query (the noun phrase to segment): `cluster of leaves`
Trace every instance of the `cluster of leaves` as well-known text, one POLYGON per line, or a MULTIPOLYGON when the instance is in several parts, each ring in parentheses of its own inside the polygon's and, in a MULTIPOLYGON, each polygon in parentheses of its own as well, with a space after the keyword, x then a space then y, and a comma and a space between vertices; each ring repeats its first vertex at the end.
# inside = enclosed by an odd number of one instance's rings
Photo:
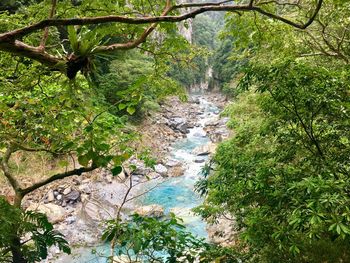
POLYGON ((174 214, 170 213, 168 217, 160 220, 155 218, 145 217, 136 214, 131 216, 128 220, 123 222, 112 220, 107 222, 107 228, 103 235, 103 240, 109 242, 115 239, 117 245, 115 255, 126 255, 130 261, 137 262, 167 262, 171 263, 180 262, 200 262, 204 263, 215 262, 229 263, 235 262, 239 262, 238 257, 239 254, 232 248, 224 248, 208 243, 188 232, 183 224, 181 219, 177 218, 174 214))
POLYGON ((205 244, 203 240, 195 238, 192 234, 186 231, 184 226, 180 223, 179 219, 174 216, 174 214, 170 214, 170 217, 163 220, 158 220, 154 218, 145 217, 135 214, 128 221, 122 222, 118 222, 114 220, 108 222, 108 226, 103 236, 104 241, 111 241, 116 238, 118 248, 116 254, 121 255, 127 255, 131 260, 136 261, 142 260, 142 262, 177 262, 182 261, 193 262, 204 248, 205 244))
POLYGON ((206 204, 197 209, 204 217, 214 217, 227 212, 231 213, 237 221, 237 226, 242 232, 242 237, 259 261, 278 262, 318 262, 335 258, 347 261, 349 255, 342 250, 349 240, 350 228, 348 184, 350 147, 349 127, 349 96, 348 73, 312 67, 304 63, 287 62, 269 67, 253 67, 241 82, 242 88, 254 86, 260 93, 244 93, 239 96, 239 100, 225 111, 231 118, 230 127, 235 128, 235 136, 230 140, 220 145, 215 158, 217 169, 205 184, 209 192, 206 204), (328 255, 315 253, 315 248, 321 243, 328 244, 328 255))
POLYGON ((11 205, 2 197, 0 199, 0 258, 1 262, 8 262, 12 257, 10 253, 16 250, 20 250, 24 258, 29 262, 36 262, 46 258, 48 254, 48 248, 52 246, 57 246, 62 251, 66 253, 70 253, 70 249, 68 244, 63 235, 53 229, 53 225, 47 219, 46 215, 29 211, 25 212, 18 208, 16 208, 11 205))
MULTIPOLYGON (((234 129, 234 136, 228 141, 221 144, 214 159, 214 170, 210 176, 198 183, 198 190, 203 194, 207 194, 206 202, 195 210, 205 218, 214 221, 220 216, 230 214, 235 220, 235 226, 240 234, 240 240, 243 245, 242 252, 253 262, 337 262, 349 260, 348 246, 350 234, 349 163, 350 154, 349 119, 350 110, 348 52, 347 44, 349 40, 346 15, 350 6, 348 1, 328 1, 323 7, 316 21, 305 31, 296 31, 285 25, 251 14, 240 16, 227 15, 226 27, 221 37, 233 39, 227 43, 218 69, 226 73, 224 87, 237 97, 236 101, 226 109, 226 113, 230 118, 229 127, 234 129)), ((281 6, 281 14, 289 8, 281 6)))

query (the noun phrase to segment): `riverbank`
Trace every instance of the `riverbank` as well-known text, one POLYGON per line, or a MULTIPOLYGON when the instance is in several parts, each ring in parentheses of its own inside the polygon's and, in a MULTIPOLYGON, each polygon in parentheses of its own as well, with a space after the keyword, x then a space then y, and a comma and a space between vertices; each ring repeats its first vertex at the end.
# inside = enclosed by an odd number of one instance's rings
MULTIPOLYGON (((229 135, 225 127, 226 120, 218 117, 219 112, 226 102, 224 97, 219 94, 206 94, 208 95, 192 96, 188 102, 180 102, 178 98, 172 96, 161 105, 161 110, 148 118, 137 128, 143 135, 141 142, 142 147, 149 147, 157 160, 155 170, 148 168, 141 162, 135 159, 129 161, 137 167, 132 177, 133 186, 127 198, 128 202, 123 205, 122 213, 127 214, 137 210, 142 213, 147 214, 169 212, 169 205, 164 205, 163 201, 157 202, 148 197, 146 201, 141 198, 154 186, 164 184, 164 178, 180 177, 172 183, 180 184, 185 182, 190 189, 198 178, 192 174, 198 174, 208 155, 215 151, 215 144, 229 135), (175 143, 181 141, 190 136, 196 138, 201 142, 188 149, 192 152, 191 166, 180 158, 170 154, 174 149, 175 143), (204 107, 213 107, 214 113, 204 107), (154 204, 158 204, 155 210, 154 204)), ((72 246, 79 246, 88 247, 99 243, 103 228, 102 221, 114 217, 129 188, 130 184, 124 174, 114 178, 107 170, 99 170, 82 177, 73 177, 63 182, 58 182, 41 191, 41 195, 28 201, 27 205, 32 209, 36 209, 47 213, 51 221, 56 223, 55 228, 64 234, 72 246)), ((189 207, 178 206, 171 208, 178 216, 183 217, 186 223, 191 223, 194 228, 200 224, 198 217, 194 219, 189 207)), ((57 250, 52 249, 47 262, 69 262, 64 259, 56 260, 57 250)), ((203 224, 196 233, 203 234, 203 224)), ((78 255, 82 250, 74 250, 78 255)), ((181 203, 181 199, 175 202, 181 203)), ((161 196, 165 194, 161 192, 161 196)))

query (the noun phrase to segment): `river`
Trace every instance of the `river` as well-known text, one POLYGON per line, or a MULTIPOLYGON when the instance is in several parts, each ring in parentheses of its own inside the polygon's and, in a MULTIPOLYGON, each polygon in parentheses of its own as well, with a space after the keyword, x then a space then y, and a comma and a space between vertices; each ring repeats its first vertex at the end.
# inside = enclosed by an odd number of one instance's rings
MULTIPOLYGON (((191 95, 191 99, 199 101, 199 105, 201 109, 198 122, 195 127, 190 130, 186 138, 179 139, 173 144, 168 158, 182 162, 185 169, 184 175, 179 177, 166 178, 162 184, 139 198, 137 202, 141 205, 159 204, 163 207, 166 213, 173 212, 178 216, 182 218, 187 229, 199 237, 207 238, 206 225, 200 218, 191 213, 191 209, 199 205, 203 201, 194 190, 194 185, 202 176, 201 171, 204 166, 208 156, 198 156, 192 153, 195 148, 208 144, 211 141, 204 130, 205 123, 209 122, 217 117, 219 113, 218 107, 200 95, 191 95)), ((73 250, 73 254, 69 256, 63 256, 54 262, 69 263, 105 263, 106 259, 91 252, 96 251, 100 254, 109 255, 109 245, 102 245, 94 248, 77 248, 73 250)), ((150 182, 145 188, 152 187, 152 182, 150 182)))

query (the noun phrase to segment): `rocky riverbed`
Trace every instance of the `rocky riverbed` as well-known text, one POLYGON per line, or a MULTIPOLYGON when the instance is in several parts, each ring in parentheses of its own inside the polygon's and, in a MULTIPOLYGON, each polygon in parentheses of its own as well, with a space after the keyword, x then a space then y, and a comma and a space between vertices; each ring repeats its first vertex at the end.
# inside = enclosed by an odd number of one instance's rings
MULTIPOLYGON (((195 158, 192 162, 200 164, 206 161, 205 157, 214 153, 217 143, 229 136, 226 126, 227 118, 219 118, 218 114, 227 101, 221 94, 213 94, 191 96, 188 102, 182 102, 176 97, 171 97, 161 105, 161 110, 146 119, 137 129, 142 132, 141 146, 150 148, 157 159, 155 169, 148 168, 140 161, 134 158, 129 161, 129 165, 134 165, 138 168, 133 172, 131 180, 133 187, 127 197, 122 209, 122 214, 128 214, 134 211, 147 216, 161 217, 164 213, 164 207, 158 204, 143 204, 137 201, 149 190, 149 182, 156 186, 164 182, 164 178, 182 176, 188 167, 184 167, 184 162, 171 156, 170 153, 173 149, 174 143, 186 137, 194 127, 201 127, 194 136, 200 138, 210 138, 209 142, 193 149, 191 153, 195 158), (208 118, 203 118, 203 107, 201 100, 209 102, 217 108, 216 113, 208 118)), ((72 246, 92 246, 99 242, 103 227, 102 222, 115 216, 130 186, 129 171, 124 171, 118 176, 114 178, 108 170, 102 169, 81 177, 77 176, 54 183, 27 199, 25 205, 28 209, 41 211, 47 214, 50 220, 55 224, 55 228, 64 234, 72 246)), ((219 225, 207 226, 209 238, 216 242, 224 243, 231 242, 227 232, 219 225)), ((52 248, 50 256, 45 262, 69 262, 64 259, 57 260, 58 251, 52 248)), ((171 210, 181 217, 191 220, 191 212, 184 213, 184 209, 175 209, 171 210)))

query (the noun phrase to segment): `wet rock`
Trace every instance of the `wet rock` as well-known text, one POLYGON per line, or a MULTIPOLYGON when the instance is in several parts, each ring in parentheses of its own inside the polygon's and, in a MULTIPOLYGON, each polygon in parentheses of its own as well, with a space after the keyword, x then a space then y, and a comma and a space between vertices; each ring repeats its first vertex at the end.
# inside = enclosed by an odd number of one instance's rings
POLYGON ((57 205, 52 203, 47 203, 49 204, 31 204, 27 209, 27 210, 34 211, 46 214, 48 218, 51 223, 57 223, 63 221, 65 217, 65 213, 66 213, 65 209, 60 206, 57 205))
POLYGON ((196 163, 204 163, 205 161, 206 160, 201 158, 197 158, 193 161, 196 163))
POLYGON ((179 125, 176 129, 182 133, 185 134, 189 133, 189 128, 190 128, 188 124, 186 123, 179 125))
POLYGON ((163 176, 166 176, 168 172, 168 170, 165 166, 161 164, 156 164, 154 168, 155 168, 155 172, 163 176))
POLYGON ((175 167, 171 167, 168 172, 168 176, 171 177, 178 177, 183 175, 185 171, 185 169, 181 166, 173 166, 175 167))
POLYGON ((220 124, 219 120, 215 119, 214 120, 210 120, 205 123, 204 125, 207 127, 209 126, 210 127, 215 127, 219 125, 220 124))
POLYGON ((172 159, 168 160, 167 160, 165 164, 167 167, 172 167, 181 165, 181 164, 178 160, 172 159))
POLYGON ((80 200, 80 192, 76 190, 72 190, 70 193, 65 196, 65 200, 70 201, 76 202, 80 200))
POLYGON ((192 154, 199 156, 202 156, 211 154, 215 153, 216 147, 217 147, 216 144, 210 143, 208 144, 199 146, 195 148, 192 152, 192 154))
POLYGON ((193 135, 195 137, 206 137, 207 134, 206 131, 202 130, 200 130, 196 131, 193 135))
POLYGON ((151 205, 140 207, 135 210, 134 209, 134 213, 138 214, 145 217, 150 217, 159 218, 164 216, 164 208, 161 206, 156 204, 152 204, 154 205, 151 205))
POLYGON ((189 132, 189 126, 186 119, 185 118, 177 117, 173 117, 168 120, 168 126, 174 130, 176 130, 184 134, 190 133, 189 132))

